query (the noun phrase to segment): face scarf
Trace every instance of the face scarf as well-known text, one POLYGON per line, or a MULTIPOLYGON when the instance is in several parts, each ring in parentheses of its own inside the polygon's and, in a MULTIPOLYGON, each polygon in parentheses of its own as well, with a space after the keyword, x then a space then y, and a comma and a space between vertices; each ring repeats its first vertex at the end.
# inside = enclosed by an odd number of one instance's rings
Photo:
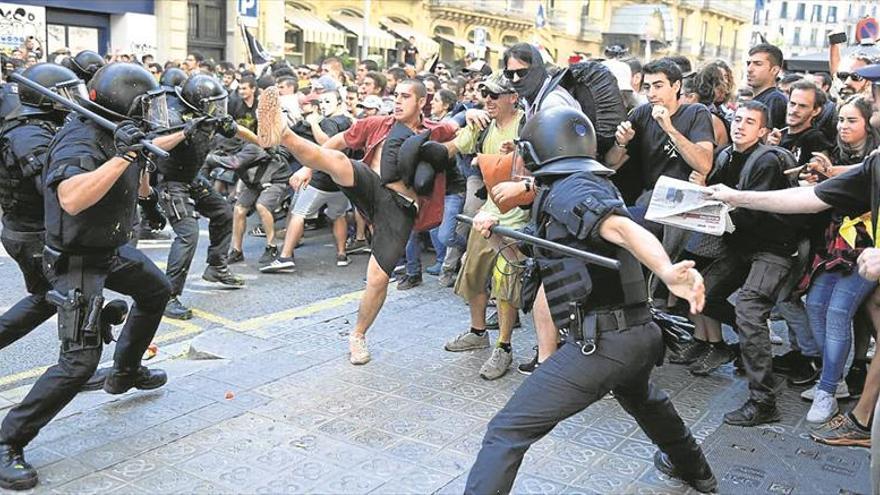
POLYGON ((536 47, 530 45, 532 52, 532 62, 528 69, 526 76, 515 81, 511 81, 513 87, 519 96, 525 98, 529 104, 533 104, 547 77, 547 73, 543 63, 543 59, 536 47))

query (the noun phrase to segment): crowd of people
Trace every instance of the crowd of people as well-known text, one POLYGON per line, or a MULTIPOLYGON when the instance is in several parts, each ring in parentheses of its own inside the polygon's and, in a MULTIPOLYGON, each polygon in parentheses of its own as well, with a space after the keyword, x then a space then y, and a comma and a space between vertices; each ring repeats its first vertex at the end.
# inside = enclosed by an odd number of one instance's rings
POLYGON ((371 359, 366 336, 395 280, 397 290, 412 290, 431 276, 467 303, 471 327, 449 336, 447 352, 493 349, 477 375, 495 381, 513 369, 531 377, 492 421, 467 485, 474 493, 509 491, 525 450, 561 420, 611 392, 660 448, 654 460, 658 469, 707 492, 717 485, 704 456, 663 392, 649 386, 650 370, 663 356, 648 329, 641 338, 617 336, 629 328, 654 328, 646 303, 649 291, 656 308, 691 320, 694 336, 669 348, 665 358, 700 379, 730 362, 748 383, 749 399, 723 417, 726 424, 749 427, 781 420, 776 401, 785 382, 802 389, 813 440, 832 445, 870 447, 873 412, 880 390, 880 365, 872 365, 872 346, 880 320, 874 198, 873 152, 880 146, 880 62, 860 53, 842 58, 833 44, 830 73, 801 74, 784 71, 782 50, 765 42, 749 49, 744 81, 738 81, 728 61, 716 60, 694 68, 686 57, 664 57, 645 62, 614 49, 604 59, 584 60, 566 69, 547 62, 538 48, 522 42, 509 48, 495 71, 484 61, 401 63, 384 69, 368 58, 347 69, 337 57, 295 66, 281 60, 257 67, 208 60, 198 53, 160 65, 148 56, 55 53, 47 64, 22 51, 3 61, 4 78, 13 72, 124 120, 110 135, 23 87, 19 107, 8 114, 0 138, 4 248, 20 263, 30 296, 0 318, 0 346, 4 348, 59 311, 59 326, 70 326, 61 359, 5 419, 0 434, 0 487, 28 488, 37 478, 20 451, 78 390, 152 389, 166 383, 164 373, 141 366, 140 358, 162 316, 187 320, 193 313, 181 299, 198 241, 198 215, 208 218, 209 244, 204 279, 231 287, 245 285, 228 267, 255 258, 262 274, 307 271, 294 256, 306 230, 330 226, 336 266, 345 270, 354 255, 369 255, 367 286, 349 342, 351 364, 364 365, 371 359), (708 186, 711 197, 733 204, 734 232, 715 237, 645 220, 655 183, 663 176, 708 186), (80 327, 85 308, 66 321, 67 305, 51 303, 47 293, 74 290, 97 298, 103 286, 132 295, 135 302, 117 346, 116 366, 95 372, 100 345, 86 345, 80 327), (619 270, 604 269, 499 239, 493 226, 506 227, 618 259, 619 270), (107 220, 109 215, 79 215, 123 198, 113 181, 125 181, 136 191, 140 214, 124 209, 115 218, 133 217, 131 234, 86 226, 107 220), (34 266, 34 255, 89 267, 88 250, 106 247, 116 254, 97 282, 81 274, 75 281, 55 265, 34 266), (167 224, 175 236, 164 276, 134 248, 139 240, 164 238, 167 224), (538 336, 534 354, 515 364, 510 339, 528 313, 538 336), (153 156, 143 173, 128 174, 127 163, 146 161, 141 140, 148 137, 170 156, 153 156), (244 252, 248 216, 256 213, 260 225, 249 234, 266 238, 261 254, 244 252), (141 93, 120 103, 108 88, 130 79, 141 93), (589 361, 594 351, 631 364, 621 370, 589 361), (87 130, 101 150, 76 148, 87 130), (787 339, 770 330, 773 319, 786 321, 787 339), (584 360, 596 373, 568 377, 584 360), (128 122, 134 108, 152 130, 128 122), (656 283, 647 283, 640 263, 656 274, 656 283), (433 263, 423 268, 423 251, 431 250, 433 263), (32 128, 16 146, 9 137, 32 128), (473 226, 456 221, 457 214, 473 217, 473 226), (102 159, 74 161, 84 151, 102 159), (841 409, 842 400, 857 400, 849 410, 841 409), (135 288, 132 277, 150 281, 135 288))

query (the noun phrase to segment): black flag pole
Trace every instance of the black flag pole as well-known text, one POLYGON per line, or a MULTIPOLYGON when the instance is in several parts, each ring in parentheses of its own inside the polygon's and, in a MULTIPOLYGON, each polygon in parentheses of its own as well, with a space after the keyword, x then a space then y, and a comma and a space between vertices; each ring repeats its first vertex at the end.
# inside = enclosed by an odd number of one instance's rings
MULTIPOLYGON (((614 259, 574 248, 533 236, 505 227, 496 225, 491 228, 492 233, 531 244, 536 246, 580 259, 588 263, 594 264, 608 268, 618 270, 620 269, 620 262, 614 259)), ((473 225, 473 218, 460 214, 455 219, 473 225)))

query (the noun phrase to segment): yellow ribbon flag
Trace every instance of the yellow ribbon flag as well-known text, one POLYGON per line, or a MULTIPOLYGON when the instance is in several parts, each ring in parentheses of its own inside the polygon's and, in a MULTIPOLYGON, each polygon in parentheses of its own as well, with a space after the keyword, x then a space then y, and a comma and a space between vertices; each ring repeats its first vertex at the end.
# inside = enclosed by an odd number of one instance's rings
POLYGON ((875 234, 875 230, 872 226, 871 212, 868 212, 852 220, 849 216, 844 217, 839 229, 839 234, 847 243, 852 248, 856 248, 855 244, 858 233, 857 230, 857 225, 864 224, 867 231, 876 245, 878 236, 875 234))

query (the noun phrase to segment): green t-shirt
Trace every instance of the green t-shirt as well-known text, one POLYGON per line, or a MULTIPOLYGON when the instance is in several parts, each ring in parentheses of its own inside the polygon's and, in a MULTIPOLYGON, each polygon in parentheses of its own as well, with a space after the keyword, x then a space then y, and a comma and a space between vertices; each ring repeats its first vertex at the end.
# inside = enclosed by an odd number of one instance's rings
MULTIPOLYGON (((490 154, 496 154, 500 152, 501 146, 505 141, 512 141, 518 137, 519 125, 523 112, 518 110, 516 116, 503 128, 498 127, 495 120, 491 121, 481 150, 476 150, 477 140, 481 132, 479 128, 473 125, 468 125, 459 131, 455 140, 456 147, 463 154, 483 153, 490 154)), ((527 223, 529 218, 528 212, 518 207, 512 209, 503 215, 489 197, 480 210, 492 214, 499 218, 499 224, 506 227, 517 228, 521 227, 527 223)))

